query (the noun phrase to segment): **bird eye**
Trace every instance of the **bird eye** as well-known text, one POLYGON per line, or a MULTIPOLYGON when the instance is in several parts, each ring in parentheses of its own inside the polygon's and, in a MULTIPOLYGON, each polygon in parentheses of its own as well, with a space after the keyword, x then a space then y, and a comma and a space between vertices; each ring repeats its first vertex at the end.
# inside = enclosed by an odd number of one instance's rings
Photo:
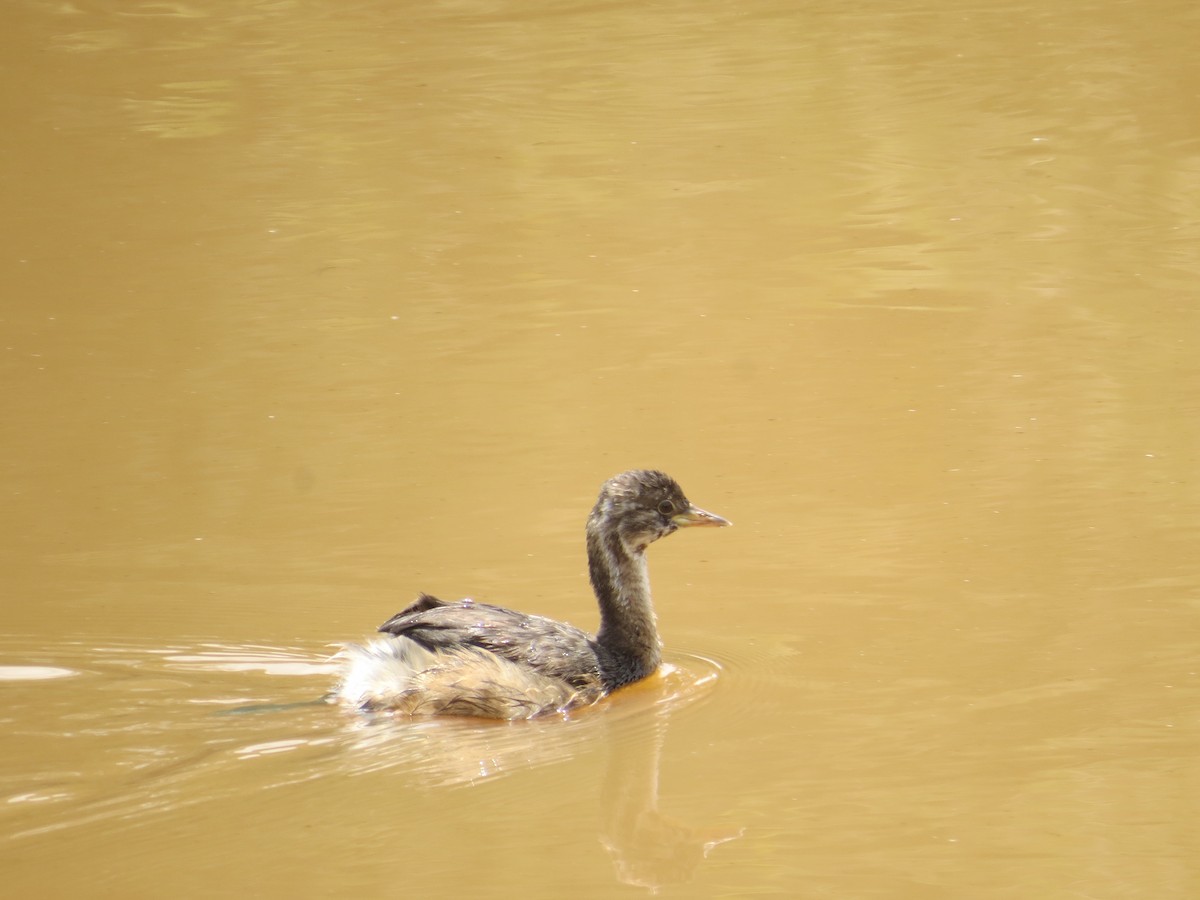
POLYGON ((658 511, 665 516, 669 516, 675 512, 675 507, 672 501, 665 499, 658 504, 658 511))

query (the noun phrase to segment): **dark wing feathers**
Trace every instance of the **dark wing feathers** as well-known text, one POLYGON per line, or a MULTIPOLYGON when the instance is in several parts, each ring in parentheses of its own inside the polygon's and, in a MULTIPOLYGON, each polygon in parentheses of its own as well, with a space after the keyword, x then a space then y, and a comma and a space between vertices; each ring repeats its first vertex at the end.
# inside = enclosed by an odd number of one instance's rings
POLYGON ((489 651, 547 676, 559 678, 580 686, 591 683, 600 677, 599 666, 594 645, 590 636, 578 628, 543 617, 525 614, 505 608, 466 600, 449 603, 423 593, 418 600, 380 626, 379 631, 408 638, 433 651, 469 646, 489 651))
POLYGON ((393 633, 393 626, 411 615, 428 610, 446 606, 447 602, 426 593, 421 593, 414 602, 392 617, 378 628, 379 632, 393 633))

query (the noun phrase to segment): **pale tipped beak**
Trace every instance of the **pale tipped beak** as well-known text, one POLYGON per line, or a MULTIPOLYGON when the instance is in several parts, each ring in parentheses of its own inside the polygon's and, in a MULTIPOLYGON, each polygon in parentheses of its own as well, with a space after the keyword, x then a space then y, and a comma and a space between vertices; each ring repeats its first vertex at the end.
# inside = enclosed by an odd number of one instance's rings
POLYGON ((729 520, 717 515, 698 508, 693 505, 686 510, 677 514, 671 518, 672 523, 679 527, 704 526, 728 526, 732 524, 729 520))

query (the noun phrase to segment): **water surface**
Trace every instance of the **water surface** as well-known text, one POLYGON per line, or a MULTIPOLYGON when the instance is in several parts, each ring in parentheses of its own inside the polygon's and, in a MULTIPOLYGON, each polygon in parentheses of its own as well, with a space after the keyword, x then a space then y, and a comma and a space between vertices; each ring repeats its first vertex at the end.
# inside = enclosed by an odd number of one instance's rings
POLYGON ((509 4, 25 3, 4 10, 6 211, 0 266, 3 540, 0 544, 0 872, 24 896, 628 896, 1193 898, 1200 841, 1194 821, 1200 727, 1199 307, 1200 17, 1188 3, 972 4, 509 4), (581 527, 601 480, 631 466, 661 467, 736 528, 675 536, 651 549, 651 571, 670 670, 568 721, 399 723, 358 718, 323 703, 333 643, 360 638, 422 591, 512 605, 593 628, 581 527))

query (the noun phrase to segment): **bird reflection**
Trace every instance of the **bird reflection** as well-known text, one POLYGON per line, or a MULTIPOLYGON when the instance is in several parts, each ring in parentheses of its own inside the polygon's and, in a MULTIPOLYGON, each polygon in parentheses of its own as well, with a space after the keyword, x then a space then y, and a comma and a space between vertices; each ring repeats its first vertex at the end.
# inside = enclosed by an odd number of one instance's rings
POLYGON ((618 882, 656 892, 662 886, 689 882, 713 848, 742 836, 742 828, 694 823, 660 811, 659 773, 670 720, 674 713, 709 693, 717 680, 718 666, 697 656, 664 665, 659 674, 623 691, 617 697, 566 718, 536 719, 510 725, 470 719, 434 718, 403 721, 403 727, 395 727, 396 720, 385 714, 366 715, 349 734, 355 751, 342 758, 356 773, 400 768, 419 785, 433 790, 467 786, 583 756, 601 743, 608 748, 599 801, 599 842, 611 857, 618 882))
POLYGON ((659 776, 662 749, 667 731, 667 715, 661 714, 656 717, 650 740, 635 743, 626 741, 612 744, 603 789, 601 842, 612 858, 618 880, 625 884, 648 889, 653 892, 666 885, 692 881, 695 871, 714 848, 742 836, 743 829, 718 826, 702 826, 666 815, 659 810, 659 776))

